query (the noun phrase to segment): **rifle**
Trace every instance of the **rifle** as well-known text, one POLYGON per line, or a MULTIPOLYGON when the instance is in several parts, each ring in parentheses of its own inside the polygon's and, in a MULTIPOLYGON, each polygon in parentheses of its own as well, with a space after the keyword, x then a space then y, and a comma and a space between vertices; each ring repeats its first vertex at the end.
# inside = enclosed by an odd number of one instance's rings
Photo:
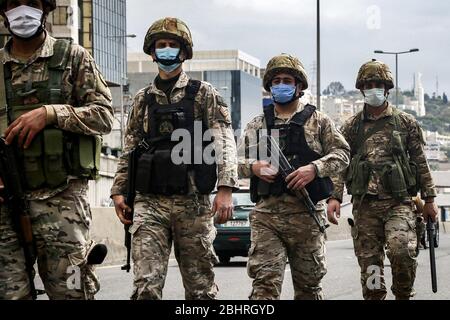
MULTIPOLYGON (((290 164, 288 160, 273 137, 269 135, 267 138, 269 139, 269 143, 271 147, 271 152, 275 153, 275 157, 272 157, 272 161, 279 159, 278 167, 279 167, 281 174, 284 179, 287 179, 288 176, 295 171, 294 167, 290 164)), ((304 188, 300 190, 292 191, 298 199, 302 199, 304 204, 308 210, 309 215, 311 216, 319 228, 321 233, 325 233, 326 229, 330 227, 328 224, 325 224, 318 219, 316 212, 317 210, 315 205, 311 199, 307 190, 304 188)))
POLYGON ((16 154, 15 147, 6 145, 6 141, 0 137, 0 170, 1 178, 5 186, 4 197, 5 202, 10 212, 14 230, 17 232, 21 246, 22 246, 25 258, 25 265, 27 274, 29 279, 30 291, 32 299, 36 300, 38 295, 44 292, 36 290, 34 282, 34 263, 36 256, 36 247, 33 237, 30 214, 30 209, 29 204, 25 197, 25 193, 22 184, 24 180, 18 167, 18 160, 16 154))
MULTIPOLYGON (((125 201, 127 205, 131 208, 130 220, 132 220, 133 216, 135 196, 136 196, 135 185, 136 173, 137 149, 135 149, 130 152, 129 157, 128 170, 127 189, 127 193, 125 201)), ((132 239, 131 234, 129 231, 131 225, 124 225, 125 237, 124 244, 127 250, 127 255, 126 264, 120 269, 129 273, 131 269, 131 245, 132 239)))
POLYGON ((437 287, 437 274, 436 269, 435 248, 435 231, 436 233, 435 224, 430 216, 427 223, 427 234, 429 243, 430 259, 431 276, 432 284, 432 291, 436 294, 438 290, 437 287))
MULTIPOLYGON (((151 144, 157 140, 149 142, 146 138, 140 142, 138 146, 129 153, 128 164, 127 193, 125 201, 130 208, 131 209, 130 220, 134 219, 133 218, 134 212, 134 203, 136 195, 136 181, 137 163, 139 159, 142 154, 150 149, 151 144)), ((131 249, 132 237, 129 231, 131 225, 124 225, 125 237, 124 244, 127 250, 127 256, 125 265, 120 269, 129 273, 131 269, 131 249)))

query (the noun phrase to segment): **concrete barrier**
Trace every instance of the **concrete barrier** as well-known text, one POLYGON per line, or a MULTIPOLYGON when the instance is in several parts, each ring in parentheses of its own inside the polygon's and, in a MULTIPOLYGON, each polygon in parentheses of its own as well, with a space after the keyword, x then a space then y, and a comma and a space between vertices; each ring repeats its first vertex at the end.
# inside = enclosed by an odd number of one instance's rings
POLYGON ((124 246, 124 228, 118 219, 116 214, 114 208, 92 208, 92 216, 93 222, 91 232, 91 236, 96 242, 105 244, 108 248, 108 254, 104 264, 107 265, 125 263, 126 255, 126 250, 124 246))

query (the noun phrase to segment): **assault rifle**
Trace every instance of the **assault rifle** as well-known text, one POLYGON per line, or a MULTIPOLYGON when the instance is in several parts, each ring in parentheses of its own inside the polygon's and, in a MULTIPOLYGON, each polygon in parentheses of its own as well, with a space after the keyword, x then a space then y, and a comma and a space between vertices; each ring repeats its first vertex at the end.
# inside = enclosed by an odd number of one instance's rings
MULTIPOLYGON (((268 143, 270 144, 272 156, 272 161, 278 161, 277 165, 283 178, 286 179, 289 175, 295 171, 294 167, 291 165, 279 146, 277 142, 273 136, 266 136, 269 140, 268 143)), ((317 215, 317 210, 315 205, 311 199, 309 195, 307 190, 304 188, 300 190, 292 191, 298 198, 302 200, 308 210, 309 214, 314 220, 317 225, 318 225, 320 232, 325 233, 326 229, 330 226, 320 221, 317 215)))
POLYGON ((6 145, 6 141, 0 137, 0 174, 5 188, 2 196, 10 214, 14 230, 17 232, 19 240, 24 252, 26 272, 29 279, 30 291, 32 299, 36 300, 38 294, 44 293, 36 290, 34 282, 34 262, 36 258, 36 250, 31 223, 29 202, 26 199, 23 187, 23 178, 18 167, 18 160, 16 154, 15 147, 6 145))

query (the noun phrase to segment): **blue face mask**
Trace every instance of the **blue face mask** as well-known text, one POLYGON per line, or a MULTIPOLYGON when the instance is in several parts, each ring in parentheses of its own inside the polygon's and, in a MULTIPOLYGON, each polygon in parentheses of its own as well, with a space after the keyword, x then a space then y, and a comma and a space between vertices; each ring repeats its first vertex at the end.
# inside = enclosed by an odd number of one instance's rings
POLYGON ((275 102, 279 104, 287 104, 293 101, 296 93, 296 86, 294 85, 279 84, 279 85, 272 86, 271 91, 274 101, 275 102))
POLYGON ((160 49, 156 49, 155 52, 156 56, 159 61, 157 62, 160 69, 164 71, 166 73, 170 73, 177 69, 181 64, 181 62, 178 62, 178 57, 180 52, 180 48, 175 48, 165 47, 167 48, 160 49), (173 61, 173 63, 170 62, 173 61))

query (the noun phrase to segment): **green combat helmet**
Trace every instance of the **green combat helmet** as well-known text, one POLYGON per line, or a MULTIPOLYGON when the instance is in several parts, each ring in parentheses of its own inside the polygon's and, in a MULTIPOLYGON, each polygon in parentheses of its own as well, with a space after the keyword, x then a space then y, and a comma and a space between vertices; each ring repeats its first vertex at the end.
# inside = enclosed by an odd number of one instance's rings
POLYGON ((145 38, 144 45, 144 52, 149 55, 151 55, 155 42, 159 39, 166 38, 171 38, 180 41, 184 47, 187 55, 186 58, 187 60, 192 59, 193 55, 193 51, 192 49, 193 45, 191 33, 187 25, 182 21, 180 19, 167 17, 156 21, 152 25, 149 29, 145 38))
POLYGON ((275 57, 270 60, 267 66, 266 71, 263 82, 265 90, 269 92, 272 85, 271 84, 273 79, 277 74, 281 73, 285 73, 290 74, 303 84, 303 90, 308 89, 308 78, 305 69, 300 60, 293 56, 288 54, 282 54, 275 57))
POLYGON ((366 63, 360 68, 357 79, 356 86, 357 89, 362 90, 365 83, 372 81, 376 81, 385 83, 387 91, 394 88, 394 83, 392 74, 388 65, 380 61, 374 59, 371 61, 366 63))
MULTIPOLYGON (((50 12, 56 9, 57 5, 56 4, 56 0, 41 0, 44 6, 48 6, 50 8, 50 12)), ((0 0, 0 9, 5 9, 7 1, 8 0, 0 0)))

